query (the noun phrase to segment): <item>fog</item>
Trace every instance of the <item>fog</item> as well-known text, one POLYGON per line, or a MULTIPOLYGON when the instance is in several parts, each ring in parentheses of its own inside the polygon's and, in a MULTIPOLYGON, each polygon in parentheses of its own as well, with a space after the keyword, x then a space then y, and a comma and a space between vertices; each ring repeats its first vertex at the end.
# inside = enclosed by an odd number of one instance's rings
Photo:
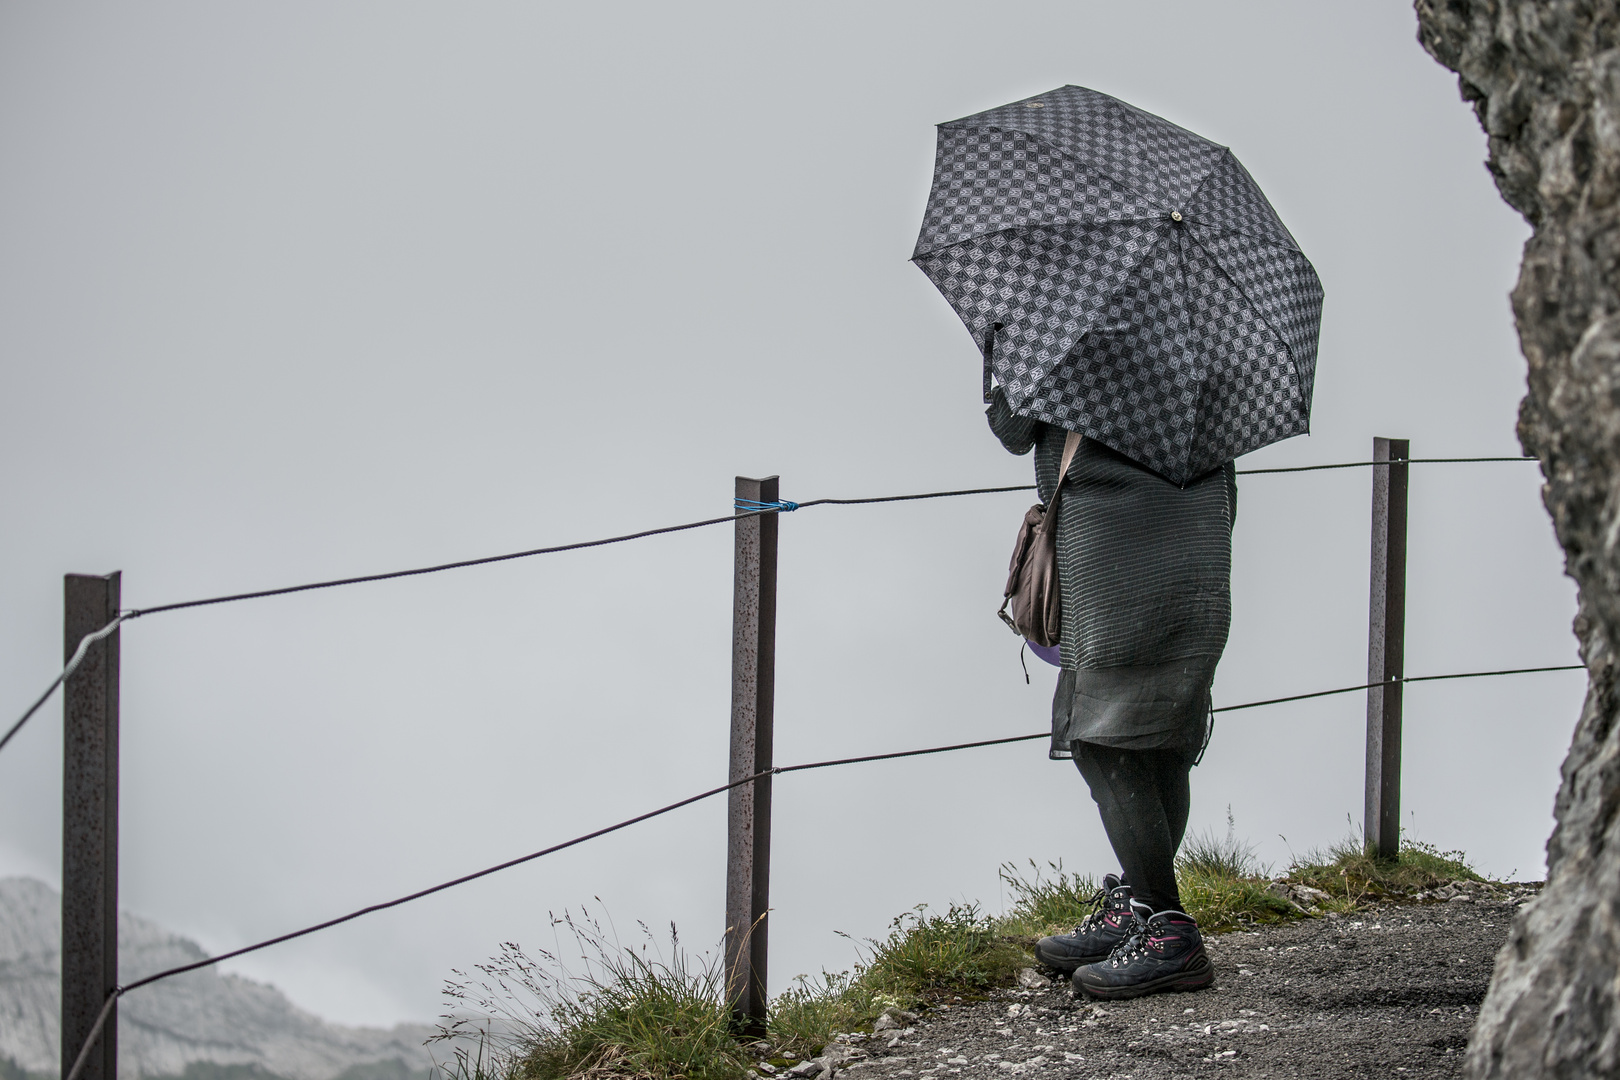
MULTIPOLYGON (((1512 455, 1524 374, 1507 301, 1527 227, 1495 194, 1478 125, 1451 77, 1421 51, 1406 4, 1004 2, 993 4, 9 4, 0 13, 0 719, 21 713, 61 664, 61 575, 121 570, 129 607, 566 543, 728 513, 734 475, 780 474, 785 499, 1029 483, 1030 459, 1007 456, 984 426, 978 351, 909 256, 930 184, 935 124, 1071 82, 1113 94, 1235 149, 1315 265, 1327 291, 1311 433, 1246 457, 1239 468, 1367 459, 1373 435, 1411 438, 1414 456, 1512 455)), ((602 549, 138 619, 123 630, 122 905, 220 952, 539 848, 723 782, 729 717, 732 530, 724 525, 602 549)), ((778 764, 1041 731, 1056 672, 1035 662, 1026 686, 1015 640, 995 617, 1012 536, 1030 496, 1020 493, 881 506, 808 508, 781 519, 776 752, 778 764)), ((1006 903, 997 865, 1032 861, 1100 875, 1114 863, 1083 782, 1037 742, 780 777, 775 785, 771 983, 851 965, 858 940, 918 903, 1006 903)), ((723 931, 724 800, 718 798, 484 880, 229 964, 334 1021, 380 1023, 436 1016, 441 981, 511 942, 550 947, 549 912, 605 910, 626 941, 675 921, 689 946, 712 949, 723 931)), ((1575 662, 1573 600, 1531 463, 1412 467, 1407 673, 1415 675, 1575 662)), ((1242 479, 1234 547, 1234 626, 1214 691, 1219 706, 1365 681, 1370 475, 1357 469, 1242 479)), ((1578 672, 1412 685, 1406 691, 1403 823, 1412 837, 1465 853, 1484 873, 1540 878, 1558 773, 1585 687, 1578 672)), ((1360 829, 1365 695, 1348 695, 1223 715, 1194 782, 1193 830, 1236 830, 1273 867, 1360 829)), ((0 755, 0 872, 60 881, 61 720, 55 701, 0 755)))

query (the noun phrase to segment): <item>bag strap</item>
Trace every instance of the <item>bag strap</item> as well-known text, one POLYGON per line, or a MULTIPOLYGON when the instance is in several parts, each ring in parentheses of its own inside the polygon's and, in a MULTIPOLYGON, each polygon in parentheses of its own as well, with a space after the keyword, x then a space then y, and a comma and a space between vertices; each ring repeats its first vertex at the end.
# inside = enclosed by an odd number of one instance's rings
POLYGON ((1080 433, 1073 431, 1068 431, 1066 437, 1060 468, 1052 500, 1052 505, 1056 503, 1068 470, 1084 437, 1080 433))

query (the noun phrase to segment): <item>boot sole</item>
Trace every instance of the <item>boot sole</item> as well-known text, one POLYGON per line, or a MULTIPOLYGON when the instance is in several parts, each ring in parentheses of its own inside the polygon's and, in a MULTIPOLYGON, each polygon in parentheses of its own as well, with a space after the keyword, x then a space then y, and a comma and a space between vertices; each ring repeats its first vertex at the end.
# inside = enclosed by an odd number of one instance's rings
POLYGON ((1076 978, 1073 982, 1075 989, 1089 997, 1105 1000, 1116 1000, 1133 998, 1161 992, 1190 992, 1206 988, 1214 983, 1214 971, 1206 955, 1189 969, 1146 982, 1127 986, 1109 987, 1091 987, 1076 978))

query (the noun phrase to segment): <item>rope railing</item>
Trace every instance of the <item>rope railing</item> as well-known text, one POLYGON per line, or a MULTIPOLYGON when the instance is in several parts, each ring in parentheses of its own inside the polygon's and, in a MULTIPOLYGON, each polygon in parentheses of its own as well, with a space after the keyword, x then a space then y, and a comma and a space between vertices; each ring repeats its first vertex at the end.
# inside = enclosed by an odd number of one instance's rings
MULTIPOLYGON (((341 925, 366 915, 402 905, 596 839, 771 776, 834 767, 946 753, 1051 738, 1049 731, 906 750, 830 759, 771 768, 710 789, 548 847, 440 883, 388 901, 372 904, 324 921, 207 958, 154 973, 111 991, 66 1080, 77 1080, 87 1054, 99 1034, 113 1003, 122 995, 148 985, 341 925)), ((1217 714, 1369 689, 1385 685, 1562 671, 1584 669, 1582 664, 1467 672, 1413 677, 1256 701, 1212 709, 1217 714)))
POLYGON ((851 499, 825 498, 800 503, 782 502, 739 505, 733 514, 615 536, 427 566, 177 602, 130 610, 122 614, 122 618, 131 619, 166 612, 338 587, 418 576, 545 555, 587 549, 738 521, 762 515, 824 505, 850 505, 910 501, 1014 491, 1033 490, 1033 485, 951 490, 901 495, 851 499))
POLYGON ((1584 670, 1585 664, 1574 664, 1460 673, 1438 675, 1407 677, 1257 701, 1211 709, 1215 713, 1226 712, 1337 695, 1386 686, 1435 681, 1575 670, 1584 670))
POLYGON ((67 680, 81 664, 91 645, 113 633, 129 616, 121 614, 105 626, 83 637, 62 671, 0 740, 0 750, 5 747, 34 713, 45 704, 55 690, 67 680))
MULTIPOLYGON (((82 639, 73 659, 0 739, 1 751, 80 664, 88 645, 108 635, 123 622, 160 613, 424 575, 539 556, 593 548, 712 526, 766 514, 791 512, 804 508, 831 505, 865 505, 1035 490, 1035 485, 1012 485, 884 496, 848 498, 823 498, 796 503, 784 500, 772 503, 738 503, 734 514, 603 538, 412 568, 169 603, 122 611, 114 621, 82 639)), ((1387 465, 1393 462, 1358 461, 1302 466, 1237 470, 1237 475, 1259 475, 1304 472, 1387 465)), ((1537 461, 1536 457, 1449 457, 1400 459, 1407 464, 1491 463, 1537 461)))
POLYGON ((1397 464, 1438 464, 1516 462, 1532 462, 1540 460, 1533 456, 1504 456, 1497 457, 1402 458, 1385 461, 1362 461, 1299 466, 1236 470, 1236 475, 1255 475, 1310 472, 1381 465, 1386 466, 1397 464))

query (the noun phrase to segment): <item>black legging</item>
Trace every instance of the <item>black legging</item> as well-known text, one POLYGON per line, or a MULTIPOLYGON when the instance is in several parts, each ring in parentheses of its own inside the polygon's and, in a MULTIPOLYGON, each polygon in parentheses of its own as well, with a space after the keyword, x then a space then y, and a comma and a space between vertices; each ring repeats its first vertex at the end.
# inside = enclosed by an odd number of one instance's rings
POLYGON ((1190 809, 1190 773, 1194 757, 1179 749, 1123 749, 1076 741, 1071 744, 1074 760, 1099 808, 1104 828, 1136 899, 1155 912, 1182 909, 1174 871, 1174 859, 1185 831, 1190 809))

